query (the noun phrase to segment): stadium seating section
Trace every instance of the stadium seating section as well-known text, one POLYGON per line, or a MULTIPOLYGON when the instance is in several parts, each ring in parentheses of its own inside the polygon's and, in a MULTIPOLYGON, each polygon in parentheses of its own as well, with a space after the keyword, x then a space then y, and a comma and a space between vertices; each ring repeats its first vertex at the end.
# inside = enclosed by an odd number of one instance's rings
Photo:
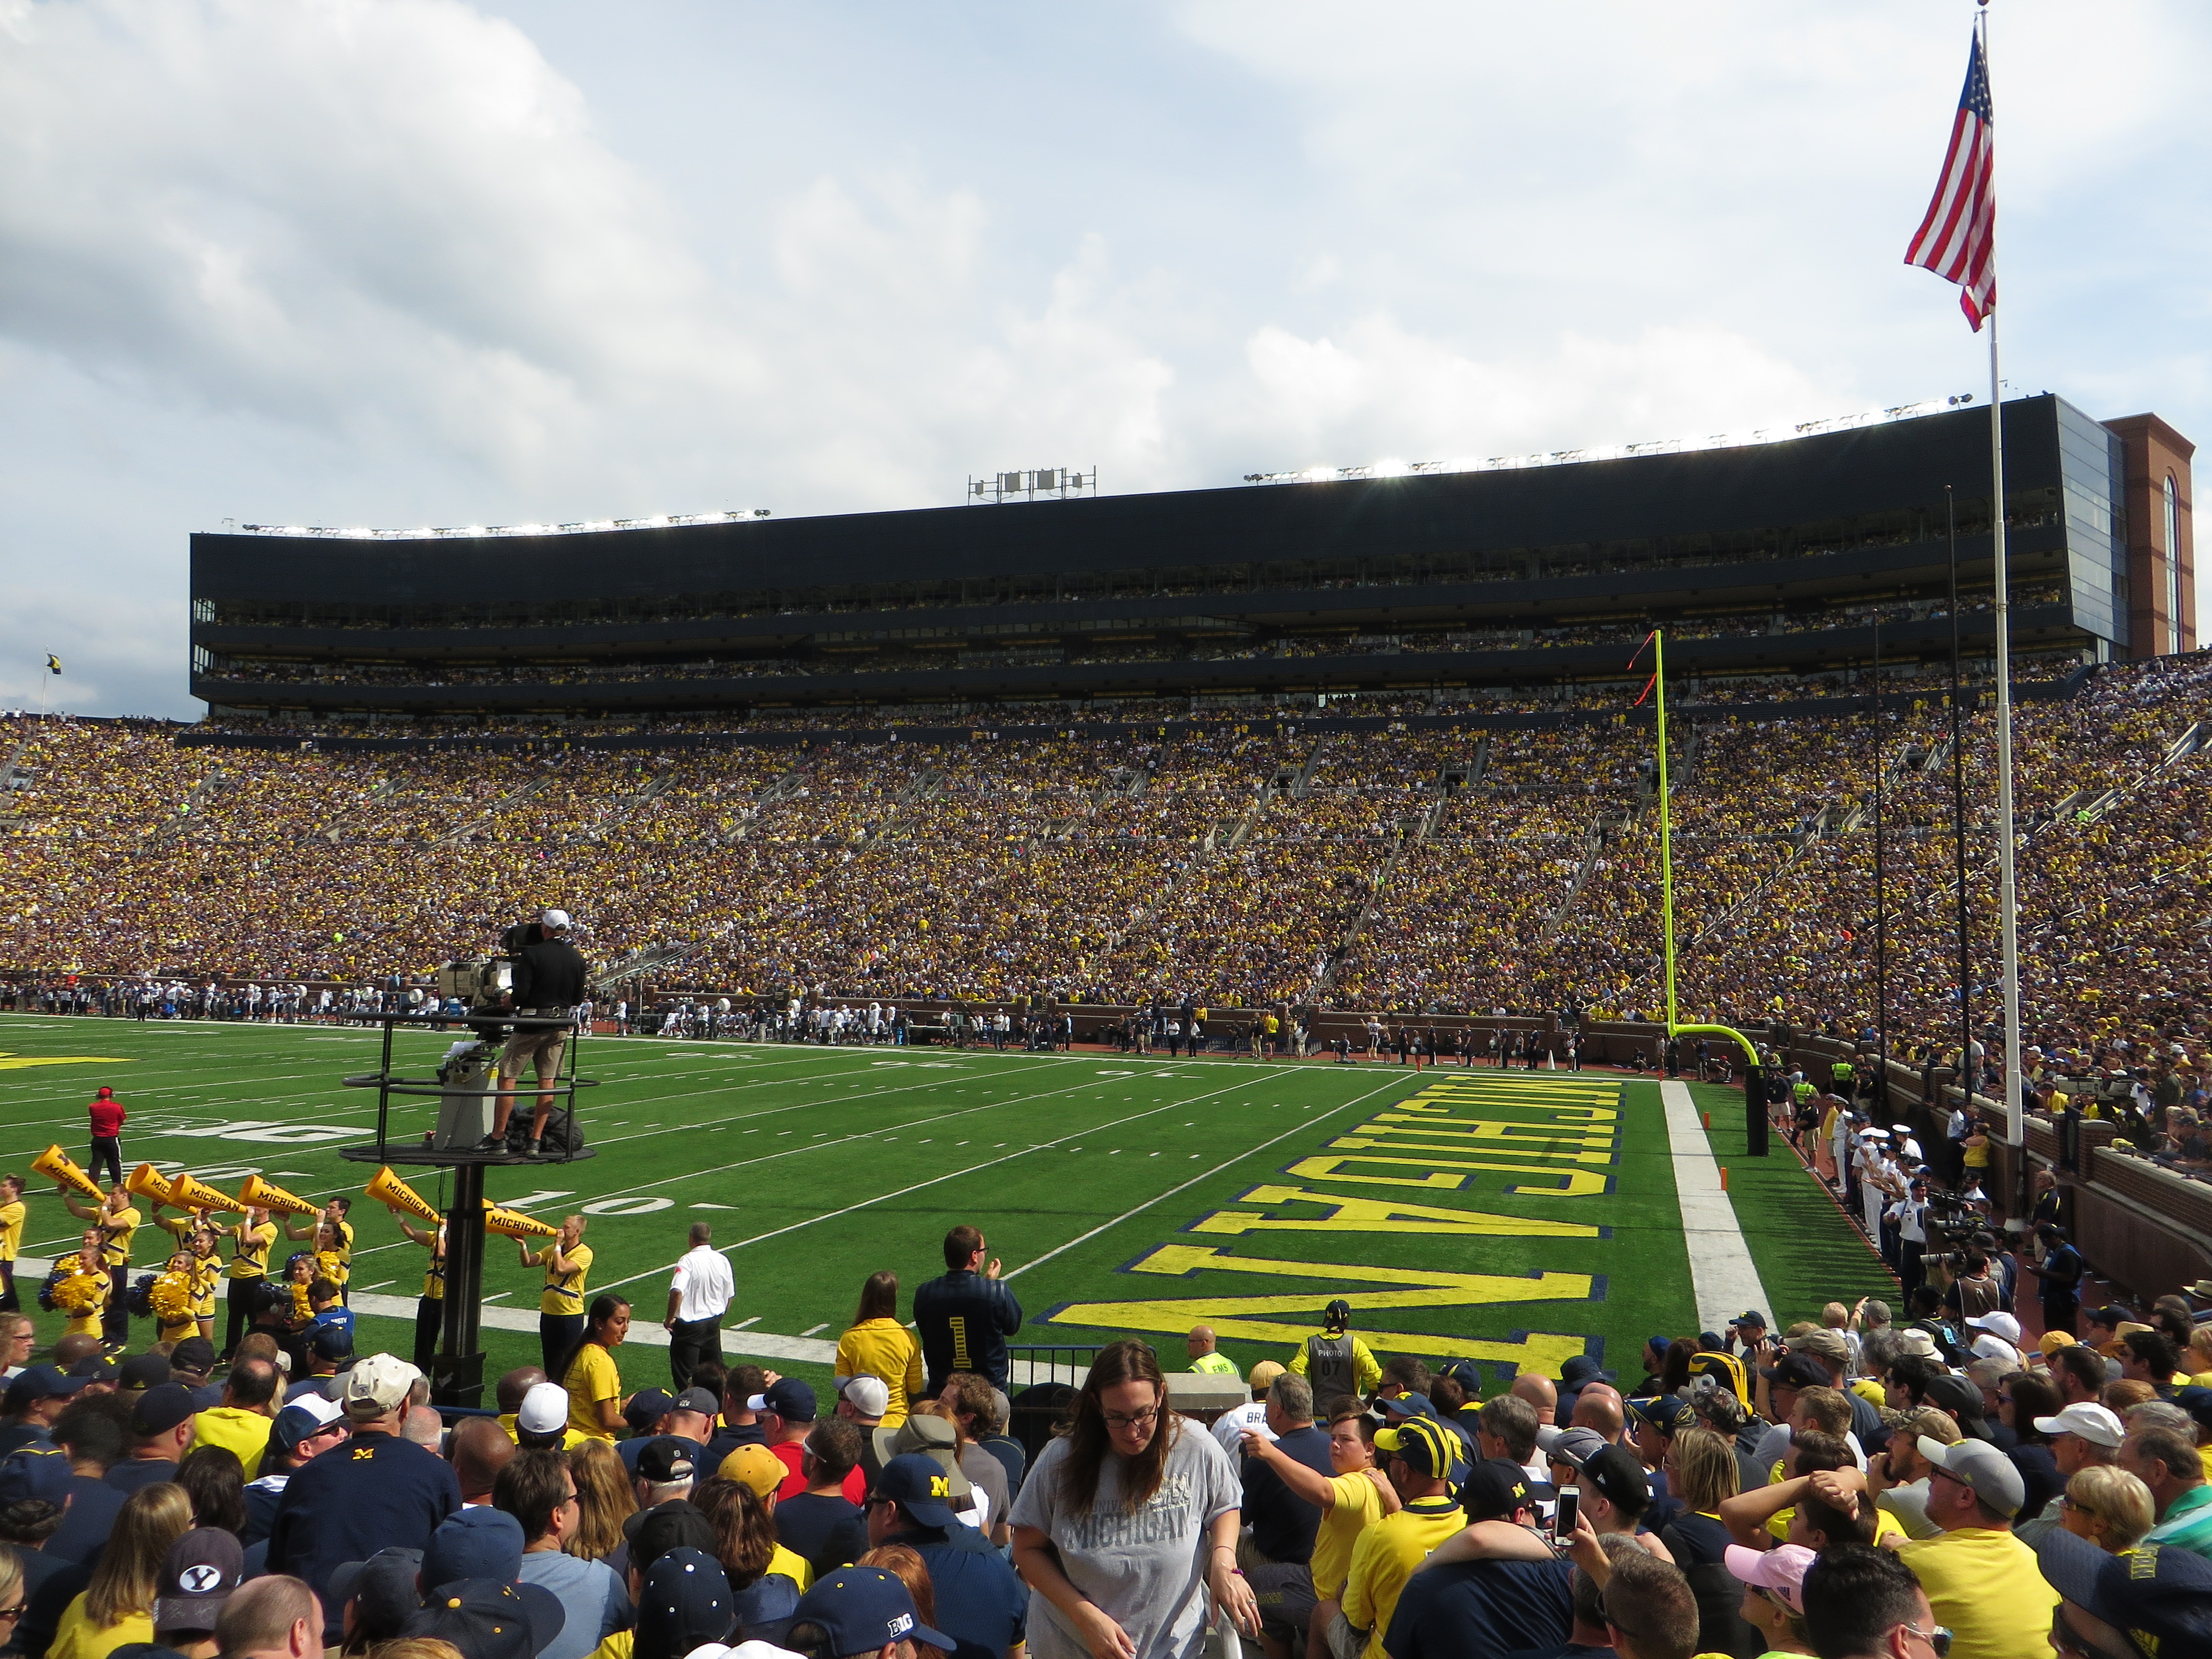
MULTIPOLYGON (((1371 720, 1354 730, 1304 730, 1290 710, 1229 710, 1161 736, 888 742, 881 723, 820 714, 787 720, 822 735, 811 746, 370 753, 182 746, 158 723, 2 720, 0 969, 7 975, 172 974, 341 981, 426 970, 542 903, 574 910, 602 960, 668 941, 695 944, 682 982, 725 991, 991 998, 1031 993, 1121 1003, 1164 993, 1222 1007, 1310 1002, 1348 1009, 1651 1011, 1660 1004, 1658 836, 1648 725, 1613 720, 1539 730, 1371 720)), ((1868 1026, 1873 1021, 1876 750, 1881 772, 1886 953, 1897 1037, 1939 1046, 1956 1024, 1950 720, 1937 673, 1889 684, 1926 693, 1870 716, 1798 714, 1774 686, 1682 690, 1670 756, 1685 1015, 1868 1026)), ((2016 715, 2023 987, 2032 1032, 2065 1048, 2198 1022, 2212 989, 2201 933, 2212 870, 2200 723, 2212 715, 2212 657, 2198 654, 2099 672, 2075 697, 2021 700, 2016 715)), ((1985 706, 1967 727, 1968 858, 1978 979, 1994 979, 1993 732, 1985 706)), ((1625 708, 1617 690, 1546 696, 1530 708, 1625 708)))

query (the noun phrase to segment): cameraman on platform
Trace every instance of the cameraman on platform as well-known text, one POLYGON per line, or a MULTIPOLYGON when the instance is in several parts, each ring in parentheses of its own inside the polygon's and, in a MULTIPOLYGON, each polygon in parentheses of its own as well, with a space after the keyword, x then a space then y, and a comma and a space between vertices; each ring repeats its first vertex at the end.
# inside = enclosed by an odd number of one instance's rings
POLYGON ((499 1065, 499 1089, 492 1131, 477 1150, 493 1152, 504 1147, 517 1085, 526 1061, 533 1066, 540 1088, 532 1125, 527 1158, 543 1158, 542 1136, 556 1098, 550 1087, 560 1073, 569 1020, 587 994, 588 969, 584 958, 567 939, 571 920, 564 910, 547 909, 536 930, 539 937, 513 956, 512 994, 516 1015, 564 1022, 562 1025, 514 1033, 507 1041, 499 1065))

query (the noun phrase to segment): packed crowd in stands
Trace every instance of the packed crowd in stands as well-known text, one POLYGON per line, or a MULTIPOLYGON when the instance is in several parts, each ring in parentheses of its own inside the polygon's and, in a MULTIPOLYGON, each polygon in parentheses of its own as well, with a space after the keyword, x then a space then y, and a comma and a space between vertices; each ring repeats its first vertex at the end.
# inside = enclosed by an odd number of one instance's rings
MULTIPOLYGON (((1648 726, 1614 720, 1533 729, 1468 723, 1314 730, 1286 714, 1250 722, 1230 712, 1139 736, 883 740, 682 749, 387 752, 179 746, 162 727, 53 720, 0 720, 8 873, 0 896, 0 966, 37 994, 112 1006, 116 978, 191 987, 189 1013, 235 1012, 258 989, 262 1017, 297 1015, 301 988, 373 987, 484 949, 496 925, 574 894, 596 960, 682 945, 680 986, 741 997, 803 993, 988 1001, 1033 994, 1126 1005, 1164 998, 1220 1006, 1647 1012, 1660 1004, 1656 795, 1648 726)), ((1787 698, 1727 714, 1713 686, 1674 687, 1671 793, 1683 1006, 1744 1026, 1771 1018, 1856 1034, 1886 1027, 1893 1052, 1940 1051, 1958 1027, 1949 714, 1939 696, 1863 713, 1792 717, 1787 698), (1876 927, 1873 800, 1880 747, 1884 911, 1876 927), (1886 1023, 1875 1012, 1876 951, 1889 997, 1886 1023)), ((2079 695, 2016 705, 2023 956, 2031 1041, 2047 1057, 2196 1042, 2212 984, 2194 926, 2205 888, 2200 754, 2166 755, 2212 708, 2212 665, 2201 655, 2100 672, 2079 695)), ((1978 1000, 1993 980, 1992 736, 1985 706, 1966 725, 1968 902, 1978 1000)), ((1942 674, 1886 678, 1885 690, 1939 691, 1942 674)), ((1860 683, 1847 675, 1805 683, 1831 697, 1860 683)))
MULTIPOLYGON (((144 1345, 95 1297, 46 1349, 28 1316, 0 1310, 0 1652, 26 1659, 1443 1659, 1447 1656, 1879 1659, 2181 1659, 2212 1650, 2212 1283, 2146 1310, 2078 1307, 2080 1259, 2054 1224, 2015 1251, 1991 1232, 1963 1170, 1964 1202, 1941 1222, 1957 1254, 1923 1252, 1902 1306, 1865 1298, 1778 1329, 1755 1308, 1715 1331, 1654 1335, 1628 1364, 1577 1354, 1552 1370, 1372 1351, 1349 1303, 1331 1302, 1312 1334, 1240 1372, 1202 1325, 1169 1355, 1139 1340, 1107 1340, 1073 1374, 1036 1370, 1008 1348, 1025 1316, 975 1226, 947 1232, 943 1271, 902 1297, 896 1272, 871 1273, 838 1344, 829 1391, 722 1353, 732 1267, 700 1222, 667 1282, 665 1360, 635 1340, 630 1302, 588 1290, 580 1231, 549 1245, 544 1362, 500 1376, 486 1408, 434 1407, 426 1376, 442 1285, 434 1256, 412 1363, 378 1348, 338 1283, 319 1279, 296 1316, 291 1296, 255 1296, 276 1230, 252 1212, 234 1227, 248 1270, 219 1352, 212 1301, 144 1345)), ((126 1194, 95 1208, 84 1251, 128 1257, 137 1215, 126 1194)), ((334 1206, 313 1271, 344 1279, 353 1230, 334 1206)), ((1810 1118, 1867 1150, 1844 1101, 1810 1118)), ((0 1183, 0 1225, 21 1227, 21 1187, 0 1183)), ((52 1285, 109 1275, 62 1261, 52 1285)))

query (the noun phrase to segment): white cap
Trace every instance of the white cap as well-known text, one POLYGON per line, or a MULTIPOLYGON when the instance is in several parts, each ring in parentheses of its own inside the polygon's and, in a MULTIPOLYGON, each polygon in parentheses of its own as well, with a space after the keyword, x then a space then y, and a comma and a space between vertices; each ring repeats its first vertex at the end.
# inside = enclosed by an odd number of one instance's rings
POLYGON ((886 1383, 875 1376, 863 1374, 853 1377, 845 1382, 841 1390, 842 1395, 861 1417, 880 1418, 887 1409, 889 1402, 889 1390, 886 1383))
POLYGON ((404 1405, 422 1374, 415 1366, 390 1354, 379 1353, 362 1358, 344 1375, 343 1403, 349 1417, 369 1418, 383 1415, 404 1405))
POLYGON ((542 926, 552 929, 566 929, 571 927, 571 921, 567 912, 557 908, 549 908, 544 912, 541 921, 542 926))
POLYGON ((2079 1402, 2066 1406, 2056 1417, 2033 1419, 2035 1429, 2046 1435, 2071 1434, 2090 1443, 2108 1449, 2118 1449, 2126 1436, 2124 1424, 2115 1413, 2100 1404, 2079 1402))
POLYGON ((537 1383, 526 1392, 517 1414, 517 1427, 520 1431, 538 1434, 550 1434, 562 1429, 568 1420, 570 1408, 569 1395, 564 1387, 549 1381, 537 1383))
POLYGON ((2022 1332, 2019 1322, 2013 1315, 2001 1310, 1994 1310, 1983 1316, 1968 1319, 1966 1322, 1971 1327, 1990 1333, 2014 1347, 2018 1346, 2022 1332))

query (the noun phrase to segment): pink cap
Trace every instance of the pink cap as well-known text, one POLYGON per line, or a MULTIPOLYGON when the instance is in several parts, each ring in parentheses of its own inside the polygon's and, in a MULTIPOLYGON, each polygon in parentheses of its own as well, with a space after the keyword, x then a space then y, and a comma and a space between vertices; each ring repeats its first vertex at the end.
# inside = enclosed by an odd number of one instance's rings
POLYGON ((1794 1613, 1803 1614, 1802 1586, 1807 1573, 1818 1559, 1816 1552, 1797 1546, 1785 1544, 1763 1553, 1732 1544, 1727 1547, 1724 1560, 1727 1571, 1741 1583, 1771 1591, 1782 1600, 1794 1613))

